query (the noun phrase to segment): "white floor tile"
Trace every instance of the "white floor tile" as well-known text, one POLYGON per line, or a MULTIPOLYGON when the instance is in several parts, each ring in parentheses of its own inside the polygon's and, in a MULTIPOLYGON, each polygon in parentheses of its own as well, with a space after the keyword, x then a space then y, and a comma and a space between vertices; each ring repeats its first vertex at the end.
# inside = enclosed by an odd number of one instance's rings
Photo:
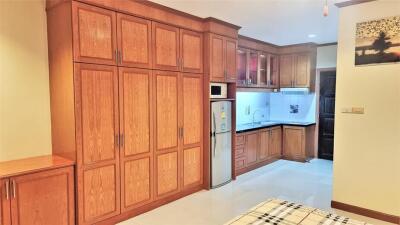
MULTIPOLYGON (((332 161, 316 159, 308 163, 301 163, 283 160, 278 161, 263 167, 240 176, 234 181, 222 187, 209 191, 202 191, 178 200, 118 224, 120 225, 221 225, 261 202, 271 198, 277 198, 296 202, 325 210, 334 211, 330 206, 332 187, 332 161)), ((389 225, 391 224, 337 210, 336 214, 347 216, 377 225, 389 225)))

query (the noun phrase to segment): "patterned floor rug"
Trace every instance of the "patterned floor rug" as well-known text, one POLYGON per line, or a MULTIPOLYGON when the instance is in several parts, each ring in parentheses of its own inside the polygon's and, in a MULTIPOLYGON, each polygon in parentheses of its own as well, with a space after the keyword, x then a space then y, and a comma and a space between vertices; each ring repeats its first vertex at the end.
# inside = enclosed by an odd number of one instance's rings
POLYGON ((314 208, 290 202, 277 199, 270 199, 256 206, 247 212, 239 216, 224 225, 345 225, 371 225, 364 222, 354 220, 327 212, 314 208))

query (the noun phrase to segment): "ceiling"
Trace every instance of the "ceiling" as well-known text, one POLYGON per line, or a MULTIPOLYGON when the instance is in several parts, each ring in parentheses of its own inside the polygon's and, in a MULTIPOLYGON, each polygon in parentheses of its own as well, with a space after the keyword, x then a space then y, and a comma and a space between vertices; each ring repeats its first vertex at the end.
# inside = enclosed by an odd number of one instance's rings
POLYGON ((322 12, 325 0, 151 0, 157 3, 185 12, 201 17, 213 17, 241 26, 239 34, 247 36, 278 45, 285 45, 312 42, 319 44, 337 42, 338 10, 334 3, 346 1, 344 0, 328 0, 329 10, 329 17, 323 17, 322 12))

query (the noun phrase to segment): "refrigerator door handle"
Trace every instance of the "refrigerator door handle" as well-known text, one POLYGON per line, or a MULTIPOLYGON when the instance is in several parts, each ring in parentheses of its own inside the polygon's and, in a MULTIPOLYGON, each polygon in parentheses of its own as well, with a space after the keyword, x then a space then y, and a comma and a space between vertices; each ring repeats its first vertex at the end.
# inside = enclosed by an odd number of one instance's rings
POLYGON ((216 132, 216 119, 214 111, 212 114, 213 118, 213 127, 214 129, 213 128, 215 134, 216 132))
POLYGON ((213 153, 214 158, 216 155, 216 150, 217 140, 216 136, 214 136, 214 140, 213 153))

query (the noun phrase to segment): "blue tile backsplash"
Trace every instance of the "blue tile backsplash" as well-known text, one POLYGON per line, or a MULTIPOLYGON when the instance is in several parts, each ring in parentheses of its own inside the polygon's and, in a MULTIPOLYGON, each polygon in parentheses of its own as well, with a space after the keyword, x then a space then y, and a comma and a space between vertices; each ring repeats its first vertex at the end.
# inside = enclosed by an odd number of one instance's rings
POLYGON ((316 98, 315 93, 301 94, 293 94, 289 95, 278 92, 276 93, 252 92, 237 92, 237 106, 236 117, 237 124, 241 124, 252 123, 253 117, 256 122, 263 121, 287 121, 310 122, 315 122, 316 110, 316 98))

